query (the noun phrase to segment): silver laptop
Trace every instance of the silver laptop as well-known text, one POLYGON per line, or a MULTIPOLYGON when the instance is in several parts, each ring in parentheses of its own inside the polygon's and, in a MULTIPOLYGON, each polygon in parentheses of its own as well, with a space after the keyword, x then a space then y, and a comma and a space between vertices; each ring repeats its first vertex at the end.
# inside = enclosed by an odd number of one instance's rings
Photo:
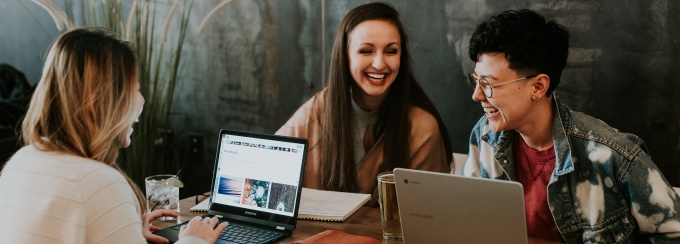
MULTIPOLYGON (((220 216, 221 221, 227 220, 230 224, 216 243, 238 243, 238 241, 228 239, 237 237, 236 232, 244 233, 249 232, 244 236, 238 237, 252 243, 269 243, 290 235, 296 226, 308 143, 306 139, 228 130, 220 130, 208 212, 208 216, 220 216)), ((167 238, 172 242, 177 241, 179 229, 186 222, 179 225, 169 227, 154 233, 167 238)))
POLYGON ((486 179, 423 171, 398 168, 394 170, 397 196, 404 240, 405 243, 518 243, 525 244, 528 240, 526 228, 525 213, 522 184, 516 182, 486 179))

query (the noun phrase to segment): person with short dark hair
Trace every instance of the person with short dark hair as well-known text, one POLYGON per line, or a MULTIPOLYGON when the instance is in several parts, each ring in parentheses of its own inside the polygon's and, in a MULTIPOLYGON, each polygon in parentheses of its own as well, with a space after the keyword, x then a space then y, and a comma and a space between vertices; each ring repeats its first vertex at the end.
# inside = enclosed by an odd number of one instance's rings
POLYGON ((556 97, 554 90, 558 85, 568 56, 569 40, 568 30, 554 21, 548 21, 538 13, 527 9, 505 11, 478 25, 470 40, 469 57, 476 63, 474 72, 469 75, 470 84, 474 87, 473 100, 480 103, 485 113, 471 132, 468 158, 463 169, 463 175, 521 182, 524 188, 527 228, 529 236, 550 240, 571 243, 636 243, 647 240, 657 243, 678 243, 680 239, 680 198, 653 162, 643 141, 635 135, 620 132, 601 121, 585 114, 571 110, 556 97))
POLYGON ((377 173, 400 167, 450 173, 449 163, 452 157, 448 133, 436 109, 414 77, 407 42, 408 38, 397 11, 391 5, 383 3, 368 3, 352 9, 344 18, 337 31, 333 49, 327 86, 302 106, 275 134, 307 138, 310 145, 304 177, 304 186, 309 188, 351 192, 372 193, 368 206, 377 206, 377 173))

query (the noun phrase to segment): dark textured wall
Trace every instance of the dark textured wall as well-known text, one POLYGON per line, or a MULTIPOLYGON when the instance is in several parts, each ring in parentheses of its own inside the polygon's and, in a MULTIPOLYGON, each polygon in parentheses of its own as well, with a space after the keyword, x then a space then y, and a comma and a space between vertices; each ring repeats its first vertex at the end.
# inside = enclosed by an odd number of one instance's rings
MULTIPOLYGON (((410 35, 410 45, 417 78, 437 107, 447 125, 456 152, 466 153, 470 129, 483 113, 479 105, 470 100, 472 89, 467 85, 465 75, 475 67, 467 56, 467 43, 475 25, 506 9, 530 8, 559 21, 570 29, 572 38, 568 64, 557 92, 559 98, 575 110, 583 111, 625 132, 633 133, 645 140, 653 158, 672 184, 679 185, 680 127, 680 73, 676 70, 680 65, 678 1, 656 0, 532 0, 433 0, 423 1, 389 0, 399 11, 410 35)), ((216 0, 195 1, 184 58, 174 117, 175 135, 179 143, 188 134, 201 136, 205 140, 202 164, 211 164, 214 159, 217 131, 224 128, 274 133, 304 101, 323 86, 328 67, 332 43, 339 23, 350 9, 368 1, 348 0, 312 0, 290 1, 264 0, 236 0, 217 15, 201 35, 196 31, 204 14, 221 1, 216 0)), ((33 84, 38 80, 44 50, 58 33, 44 11, 27 1, 1 1, 0 6, 0 23, 17 23, 0 25, 0 62, 14 64, 24 71, 33 84)))
MULTIPOLYGON (((175 125, 178 137, 188 133, 202 136, 205 140, 205 161, 213 163, 218 131, 222 128, 271 133, 275 132, 301 104, 309 98, 321 85, 321 41, 319 37, 321 28, 321 1, 284 1, 270 0, 268 1, 235 1, 215 17, 209 27, 199 36, 191 37, 186 51, 192 63, 185 65, 184 75, 187 79, 177 95, 179 103, 176 107, 175 125)), ((206 4, 201 7, 210 8, 214 5, 206 4)), ((194 21, 197 26, 202 16, 194 21)), ((208 10, 196 10, 204 13, 208 10)))
MULTIPOLYGON (((680 74, 676 70, 679 66, 680 55, 679 44, 680 32, 677 27, 680 21, 675 13, 680 9, 678 1, 582 1, 578 0, 514 1, 498 0, 476 1, 459 0, 439 1, 390 1, 402 13, 402 19, 410 33, 410 49, 413 54, 416 76, 441 113, 449 131, 456 152, 466 153, 470 129, 483 114, 481 107, 470 99, 472 90, 466 83, 465 75, 473 70, 474 65, 467 56, 468 41, 477 24, 504 10, 527 8, 537 11, 550 19, 556 19, 570 30, 571 38, 568 63, 556 92, 559 98, 573 109, 587 113, 622 131, 638 135, 646 142, 652 157, 672 184, 680 185, 678 177, 680 107, 680 74)), ((324 50, 330 50, 336 30, 343 16, 352 8, 367 1, 325 1, 325 19, 324 50)), ((329 58, 327 54, 324 64, 328 66, 329 58)))

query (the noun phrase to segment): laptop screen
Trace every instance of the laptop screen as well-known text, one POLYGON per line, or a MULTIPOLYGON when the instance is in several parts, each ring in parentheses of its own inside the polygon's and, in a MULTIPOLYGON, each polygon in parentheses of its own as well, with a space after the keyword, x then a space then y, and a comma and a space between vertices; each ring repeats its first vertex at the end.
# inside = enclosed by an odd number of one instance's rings
POLYGON ((307 143, 305 139, 222 130, 219 139, 212 193, 212 201, 210 209, 257 219, 289 222, 297 217, 302 178, 306 156, 306 149, 307 143))

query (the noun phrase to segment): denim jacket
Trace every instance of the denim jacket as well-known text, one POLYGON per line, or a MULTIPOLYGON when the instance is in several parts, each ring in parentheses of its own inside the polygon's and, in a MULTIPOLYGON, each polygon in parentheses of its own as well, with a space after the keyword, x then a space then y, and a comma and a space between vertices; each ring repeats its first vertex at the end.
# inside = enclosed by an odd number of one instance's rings
MULTIPOLYGON (((585 114, 570 110, 555 97, 555 109, 552 132, 556 161, 548 186, 548 202, 553 217, 562 236, 567 243, 637 243, 641 240, 647 239, 654 243, 680 243, 680 198, 667 181, 653 162, 643 141, 635 135, 620 132, 601 121, 585 114)), ((487 117, 482 117, 471 132, 468 158, 463 168, 463 175, 477 177, 516 181, 512 142, 514 133, 507 131, 496 132, 489 129, 487 117)))

